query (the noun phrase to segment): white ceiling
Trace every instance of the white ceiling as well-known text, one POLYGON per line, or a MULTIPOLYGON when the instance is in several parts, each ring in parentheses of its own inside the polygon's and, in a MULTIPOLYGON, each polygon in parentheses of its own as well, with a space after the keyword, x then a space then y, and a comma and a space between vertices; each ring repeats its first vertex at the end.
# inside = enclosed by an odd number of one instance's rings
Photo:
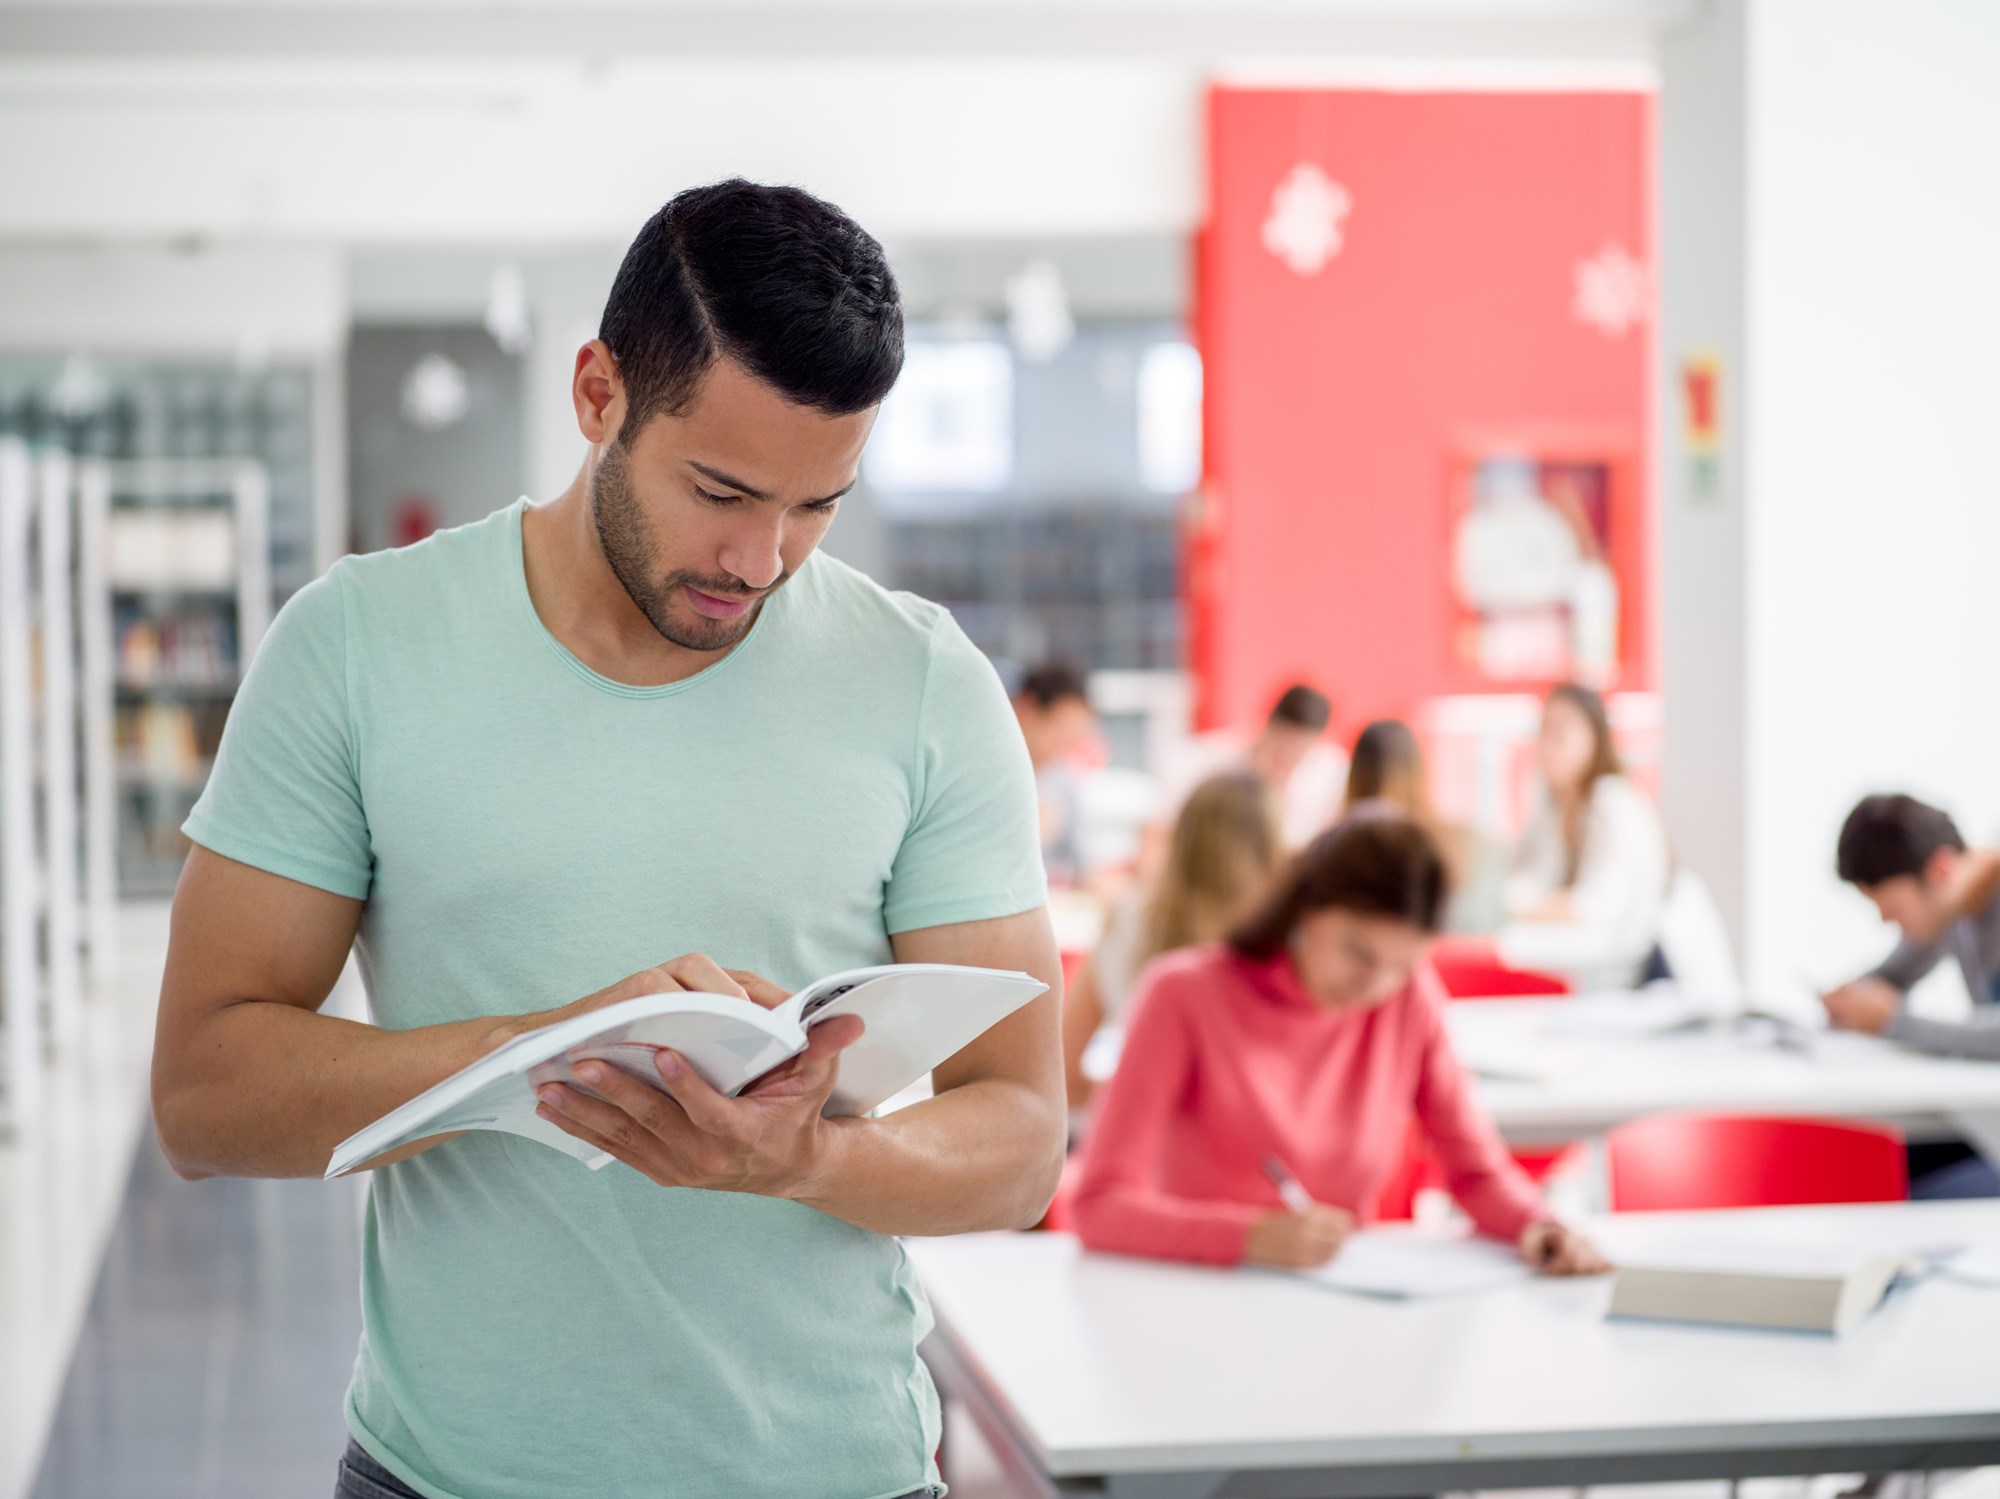
POLYGON ((1687 9, 1679 0, 1375 0, 872 0, 735 0, 725 5, 659 0, 421 0, 396 6, 354 0, 0 0, 0 241, 205 239, 408 245, 617 243, 675 187, 732 173, 806 183, 888 237, 911 239, 1185 233, 1200 217, 1199 113, 1203 83, 1213 76, 1365 78, 1394 84, 1551 82, 1629 86, 1645 77, 1657 29, 1687 9))

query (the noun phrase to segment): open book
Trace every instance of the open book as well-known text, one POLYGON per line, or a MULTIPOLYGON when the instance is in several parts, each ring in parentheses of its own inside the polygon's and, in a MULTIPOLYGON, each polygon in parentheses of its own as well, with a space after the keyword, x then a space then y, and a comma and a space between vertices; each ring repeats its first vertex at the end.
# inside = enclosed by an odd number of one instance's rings
POLYGON ((996 1023, 1046 990, 1046 985, 1024 973, 940 964, 903 964, 856 969, 823 978, 770 1010, 740 997, 673 991, 629 999, 521 1035, 355 1133, 335 1148, 324 1175, 331 1179, 400 1146, 441 1134, 476 1129, 507 1131, 551 1146, 599 1168, 613 1158, 537 1116, 535 1088, 555 1081, 591 1093, 572 1073, 575 1063, 601 1060, 659 1089, 655 1058, 662 1049, 676 1050, 710 1085, 731 1096, 806 1049, 809 1029, 836 1014, 857 1014, 866 1023, 862 1037, 840 1055, 837 1081, 825 1113, 864 1114, 916 1081, 996 1023))

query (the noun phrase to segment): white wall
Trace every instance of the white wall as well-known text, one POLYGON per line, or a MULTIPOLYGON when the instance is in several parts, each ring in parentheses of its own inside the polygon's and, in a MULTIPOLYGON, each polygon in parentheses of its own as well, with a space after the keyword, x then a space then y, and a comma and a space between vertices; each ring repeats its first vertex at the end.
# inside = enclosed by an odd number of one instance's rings
POLYGON ((1986 0, 1758 0, 1750 12, 1750 323, 1755 436, 1750 456, 1752 623, 1763 663, 1752 698, 1752 801, 1769 825, 1750 866, 1764 946, 1822 960, 1863 947, 1868 918, 1826 876, 1831 829, 1859 793, 1899 786, 1946 803, 1974 837, 2000 834, 2000 663, 1995 663, 1995 564, 2000 562, 2000 205, 1993 152, 2000 137, 2000 9, 1986 0))
MULTIPOLYGON (((344 260, 328 247, 280 245, 195 246, 182 249, 143 245, 0 246, 0 349, 63 352, 79 347, 103 353, 224 356, 270 354, 317 357, 340 349, 348 322, 344 260)), ((0 152, 0 162, 33 152, 0 152)))
POLYGON ((1662 565, 1662 687, 1667 716, 1662 771, 1664 809, 1678 860, 1704 877, 1724 914, 1739 954, 1745 949, 1749 840, 1745 814, 1748 743, 1745 626, 1744 357, 1745 192, 1742 4, 1726 0, 1708 10, 1701 25, 1675 28, 1662 35, 1658 115, 1661 355, 1658 492, 1662 565), (1697 352, 1715 355, 1722 369, 1723 447, 1713 494, 1695 492, 1683 441, 1682 361, 1697 352))
MULTIPOLYGON (((1904 788, 1947 805, 1974 839, 2000 834, 2000 717, 1992 580, 2000 549, 2000 422, 2000 213, 1991 154, 2000 132, 2000 9, 1982 0, 1722 0, 1662 54, 1665 213, 1682 200, 1716 214, 1717 241, 1703 248, 1683 221, 1665 243, 1667 373, 1694 339, 1743 347, 1734 365, 1740 484, 1719 516, 1695 517, 1667 484, 1668 779, 1675 840, 1684 853, 1719 848, 1728 878, 1740 873, 1752 979, 1777 984, 1803 970, 1829 980, 1874 956, 1887 940, 1867 905, 1832 877, 1834 836, 1852 801, 1870 790, 1904 788), (1748 209, 1740 243, 1729 231, 1732 201, 1748 209), (1740 44, 1744 62, 1733 90, 1727 51, 1740 44), (1727 115, 1743 120, 1732 164, 1727 115)), ((1679 429, 1668 426, 1665 462, 1673 480, 1679 429)))

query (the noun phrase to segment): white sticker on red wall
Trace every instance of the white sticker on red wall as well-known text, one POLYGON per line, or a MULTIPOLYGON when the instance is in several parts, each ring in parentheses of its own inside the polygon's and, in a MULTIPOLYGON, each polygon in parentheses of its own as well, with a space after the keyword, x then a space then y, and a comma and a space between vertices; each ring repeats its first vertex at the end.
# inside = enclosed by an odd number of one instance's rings
POLYGON ((1343 222, 1353 207, 1351 194, 1315 163, 1300 162, 1276 185, 1261 233, 1262 246, 1302 278, 1318 274, 1338 254, 1343 244, 1343 222))
POLYGON ((1650 289, 1646 266, 1616 241, 1608 241, 1594 254, 1576 262, 1573 268, 1572 315, 1609 338, 1619 338, 1645 318, 1650 289))

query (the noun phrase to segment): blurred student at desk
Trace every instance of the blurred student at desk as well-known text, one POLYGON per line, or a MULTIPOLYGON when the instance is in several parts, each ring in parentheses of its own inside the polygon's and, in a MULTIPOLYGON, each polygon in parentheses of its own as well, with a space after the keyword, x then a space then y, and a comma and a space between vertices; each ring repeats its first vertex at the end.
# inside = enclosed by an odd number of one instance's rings
POLYGON ((1158 809, 1149 841, 1156 858, 1180 809, 1196 786, 1216 774, 1245 770, 1262 778, 1279 800, 1281 823, 1288 846, 1300 849, 1339 816, 1345 773, 1342 753, 1327 737, 1332 705, 1323 692, 1297 682, 1281 692, 1260 729, 1250 737, 1225 728, 1193 737, 1161 768, 1158 809))
POLYGON ((1838 877, 1857 887, 1902 934, 1898 946, 1877 968, 1822 997, 1834 1025, 1885 1036, 1928 1052, 2000 1060, 2000 849, 1969 849, 1949 815, 1907 795, 1873 795, 1862 800, 1850 813, 1841 831, 1837 852, 1838 877), (1957 960, 1974 1007, 1968 1020, 1955 1023, 1912 1016, 1905 1006, 1906 993, 1948 955, 1957 960))
POLYGON ((1452 890, 1447 924, 1450 930, 1488 932, 1499 926, 1502 918, 1502 884, 1505 872, 1500 850, 1473 829, 1444 822, 1434 814, 1425 760, 1415 732, 1401 720, 1383 719, 1368 723, 1356 738, 1349 762, 1344 805, 1349 812, 1366 802, 1380 801, 1396 807, 1432 833, 1446 862, 1452 890))
POLYGON ((1128 886, 1111 904, 1100 941, 1064 996, 1063 1027, 1069 1102, 1073 1113, 1089 1104, 1094 1085, 1083 1068, 1085 1050, 1103 1024, 1124 1024, 1135 978, 1148 961, 1166 952, 1220 939, 1265 893, 1284 862, 1285 850, 1276 801, 1267 785, 1253 774, 1242 772, 1213 776, 1196 787, 1181 809, 1163 865, 1151 881, 1128 886))
MULTIPOLYGON (((1837 844, 1839 878, 1856 886, 1901 933, 1900 943, 1876 969, 1822 996, 1830 1021, 1838 1027, 1882 1036, 1929 1053, 2000 1061, 2000 849, 1969 849, 1948 814, 1906 795, 1874 795, 1863 799, 1848 815, 1837 844), (1907 993, 1948 955, 1957 960, 1973 1007, 1968 1019, 1956 1022, 1915 1016, 1907 1010, 1907 993)), ((2000 1173, 1968 1145, 1946 1142, 1910 1146, 1911 1196, 1923 1198, 2000 1195, 2000 1173)))
POLYGON ((1065 663, 1047 662, 1028 671, 1012 695, 1012 702, 1035 776, 1043 859, 1049 879, 1059 885, 1081 885, 1086 875, 1081 788, 1071 757, 1097 732, 1098 724, 1082 673, 1065 663))
POLYGON ((1586 1273, 1603 1267, 1591 1244, 1558 1222, 1477 1106, 1469 1077, 1451 1050, 1443 1023, 1444 995, 1424 959, 1448 894, 1444 863, 1432 838, 1415 822, 1384 807, 1354 814, 1314 841, 1226 944, 1188 950, 1156 960, 1142 978, 1120 1065, 1100 1101, 1073 1209, 1078 1234, 1093 1249, 1222 1264, 1250 1262, 1301 1269, 1327 1263, 1373 1207, 1402 1160, 1414 1121, 1428 1139, 1453 1194, 1483 1234, 1516 1243, 1526 1260, 1551 1274, 1586 1273))
POLYGON ((1519 845, 1504 897, 1509 921, 1500 938, 1502 956, 1515 967, 1563 972, 1581 990, 1631 988, 1651 977, 1670 880, 1670 859, 1664 829, 1654 804, 1624 775, 1602 697, 1584 686, 1563 683, 1549 693, 1536 745, 1543 795, 1519 845))

